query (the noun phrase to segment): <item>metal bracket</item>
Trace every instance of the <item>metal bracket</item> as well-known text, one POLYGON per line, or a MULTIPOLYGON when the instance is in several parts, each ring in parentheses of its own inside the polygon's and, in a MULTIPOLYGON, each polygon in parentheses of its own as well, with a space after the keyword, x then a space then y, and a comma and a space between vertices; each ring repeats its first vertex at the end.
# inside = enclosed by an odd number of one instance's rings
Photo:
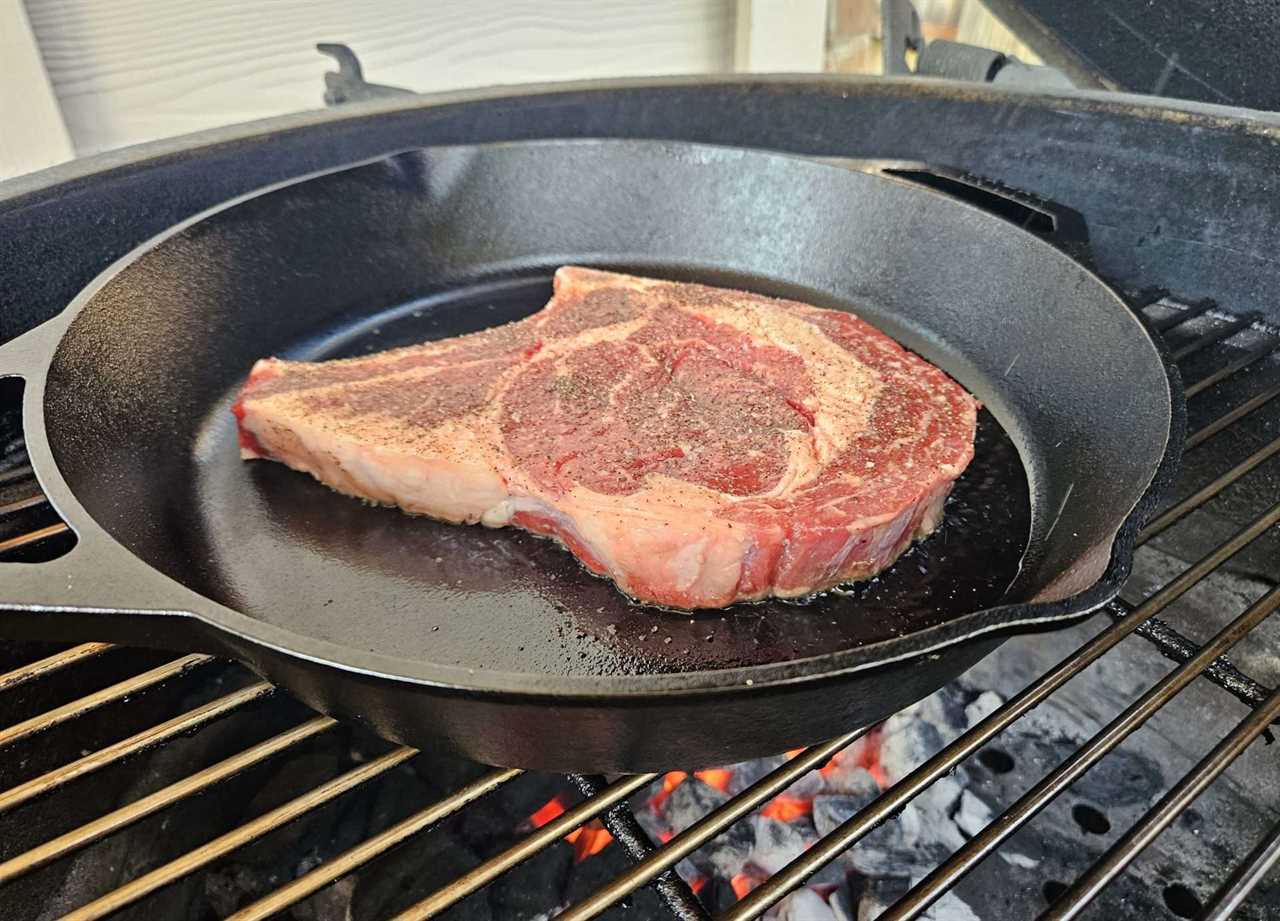
POLYGON ((318 43, 315 48, 320 52, 334 59, 339 67, 338 72, 327 71, 324 76, 325 86, 324 100, 326 105, 331 106, 377 98, 414 95, 413 91, 399 87, 365 82, 361 62, 349 46, 339 43, 318 43))
POLYGON ((881 7, 882 31, 882 65, 884 75, 908 75, 913 73, 907 60, 907 51, 920 52, 924 46, 919 15, 910 0, 882 0, 881 7))
POLYGON ((924 43, 919 17, 911 0, 882 0, 881 9, 883 71, 887 75, 915 75, 1045 89, 1070 89, 1074 85, 1061 71, 1048 67, 1026 64, 1013 56, 989 49, 957 42, 942 40, 924 43), (915 71, 910 68, 906 55, 910 50, 917 54, 915 71))

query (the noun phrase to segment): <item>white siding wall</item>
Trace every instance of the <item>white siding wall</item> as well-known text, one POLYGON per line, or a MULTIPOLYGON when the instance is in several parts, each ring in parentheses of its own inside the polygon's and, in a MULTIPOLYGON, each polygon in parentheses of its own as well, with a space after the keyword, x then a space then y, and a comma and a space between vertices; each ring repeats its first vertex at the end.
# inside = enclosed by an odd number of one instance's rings
POLYGON ((733 68, 735 0, 376 0, 25 0, 31 26, 74 147, 80 155, 209 127, 322 106, 323 74, 332 63, 313 49, 317 41, 345 42, 361 57, 368 80, 422 91, 554 79, 728 71, 733 68))

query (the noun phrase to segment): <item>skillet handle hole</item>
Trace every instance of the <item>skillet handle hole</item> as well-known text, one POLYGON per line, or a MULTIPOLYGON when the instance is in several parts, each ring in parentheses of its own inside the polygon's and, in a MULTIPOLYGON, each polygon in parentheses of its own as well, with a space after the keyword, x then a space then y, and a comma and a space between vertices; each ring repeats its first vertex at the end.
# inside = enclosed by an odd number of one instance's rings
POLYGON ((76 543, 76 536, 46 500, 29 462, 22 430, 22 399, 25 382, 19 377, 0 377, 0 565, 11 562, 45 562, 67 554, 76 543))

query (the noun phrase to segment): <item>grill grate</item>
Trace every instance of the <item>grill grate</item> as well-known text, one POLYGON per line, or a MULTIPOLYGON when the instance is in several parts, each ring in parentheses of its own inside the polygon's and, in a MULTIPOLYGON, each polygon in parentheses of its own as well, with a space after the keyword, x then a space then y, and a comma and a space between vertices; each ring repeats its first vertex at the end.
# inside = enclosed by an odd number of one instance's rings
MULTIPOLYGON (((1252 709, 1236 726, 1070 886, 1054 890, 1045 919, 1073 919, 1280 717, 1280 696, 1222 657, 1280 607, 1280 587, 1254 600, 1214 636, 1197 643, 1157 617, 1280 523, 1279 503, 1234 532, 1168 583, 1137 603, 1118 601, 1108 608, 1112 623, 721 914, 726 921, 756 918, 1059 690, 1136 633, 1177 665, 901 897, 880 917, 896 921, 921 917, 934 902, 1199 677, 1219 685, 1252 709)), ((566 908, 559 917, 571 921, 595 917, 644 887, 653 886, 675 918, 711 917, 675 870, 677 864, 869 731, 864 728, 802 752, 658 846, 638 826, 627 803, 660 775, 568 778, 585 798, 546 824, 400 911, 394 921, 436 917, 593 820, 602 819, 631 861, 624 870, 566 908)), ((167 689, 194 673, 215 669, 236 687, 0 791, 0 817, 89 774, 120 765, 124 759, 196 732, 273 694, 271 686, 205 655, 187 655, 127 673, 103 688, 47 708, 0 729, 0 747, 9 747, 109 706, 118 706, 161 685, 167 689)), ((1241 426, 1280 398, 1280 383, 1256 385, 1254 371, 1280 352, 1280 338, 1250 318, 1218 314, 1210 301, 1188 306, 1163 298, 1145 308, 1183 368, 1214 361, 1186 390, 1195 419, 1197 398, 1227 385, 1249 391, 1189 436, 1187 454, 1241 426), (1251 341, 1229 347, 1241 335, 1251 341)), ((0 861, 0 887, 175 806, 340 727, 328 718, 303 714, 273 735, 0 861)), ((301 793, 64 914, 64 918, 89 919, 108 916, 378 779, 386 780, 418 753, 410 747, 386 749, 310 786, 301 793)), ((266 891, 230 917, 243 921, 278 916, 522 777, 521 770, 488 771, 266 891)), ((0 556, 9 559, 60 540, 66 525, 53 521, 21 456, 12 457, 7 472, 0 471, 0 556)), ((1248 456, 1171 504, 1141 531, 1140 544, 1174 532, 1181 522, 1280 453, 1280 437, 1271 432, 1248 456)), ((0 676, 0 692, 39 689, 57 675, 69 682, 84 667, 118 652, 107 644, 89 643, 22 661, 0 676)), ((1202 917, 1223 919, 1242 904, 1280 858, 1279 824, 1223 879, 1202 917)))

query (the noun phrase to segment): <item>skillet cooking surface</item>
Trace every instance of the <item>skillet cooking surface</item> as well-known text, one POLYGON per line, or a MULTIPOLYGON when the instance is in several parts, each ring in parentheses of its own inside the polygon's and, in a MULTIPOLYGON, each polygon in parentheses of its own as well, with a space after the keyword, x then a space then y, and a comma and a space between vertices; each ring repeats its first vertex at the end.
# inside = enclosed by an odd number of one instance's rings
MULTIPOLYGON (((943 527, 874 581, 798 604, 775 600, 690 615, 629 602, 610 582, 589 575, 566 550, 519 530, 450 525, 361 504, 277 463, 239 461, 234 424, 225 399, 206 420, 194 480, 203 517, 190 530, 190 558, 213 560, 198 590, 251 616, 337 642, 348 642, 354 623, 370 651, 425 658, 475 669, 583 675, 677 672, 798 659, 891 638, 999 603, 1017 572, 1031 520, 1026 480, 1015 446, 989 413, 982 412, 975 459, 952 493, 943 527), (372 608, 386 614, 375 619, 361 616, 372 608)), ((472 331, 518 318, 540 308, 551 294, 549 277, 453 291, 443 297, 384 313, 380 320, 335 329, 282 352, 295 359, 344 357, 472 331)))

